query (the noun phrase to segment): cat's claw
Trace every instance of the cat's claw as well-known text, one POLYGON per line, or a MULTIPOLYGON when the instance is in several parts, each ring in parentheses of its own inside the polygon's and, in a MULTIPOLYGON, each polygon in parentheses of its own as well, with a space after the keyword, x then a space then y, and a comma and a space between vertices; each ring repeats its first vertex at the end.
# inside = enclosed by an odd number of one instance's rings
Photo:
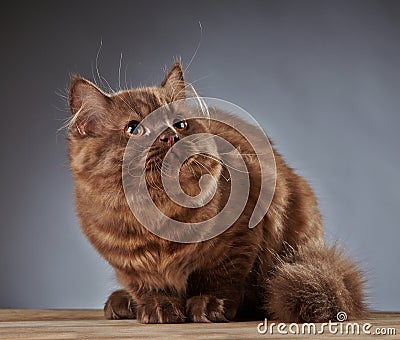
POLYGON ((137 306, 137 320, 141 323, 149 324, 156 323, 180 323, 185 322, 185 316, 183 310, 183 306, 181 300, 177 298, 165 297, 160 297, 160 298, 144 301, 137 306))
POLYGON ((186 310, 188 319, 193 322, 229 322, 225 315, 224 300, 215 297, 215 296, 202 295, 200 296, 195 296, 188 299, 186 305, 186 310))
POLYGON ((136 318, 136 311, 135 304, 132 299, 128 292, 124 290, 117 290, 110 295, 104 307, 104 314, 106 319, 114 320, 121 319, 132 319, 136 318))

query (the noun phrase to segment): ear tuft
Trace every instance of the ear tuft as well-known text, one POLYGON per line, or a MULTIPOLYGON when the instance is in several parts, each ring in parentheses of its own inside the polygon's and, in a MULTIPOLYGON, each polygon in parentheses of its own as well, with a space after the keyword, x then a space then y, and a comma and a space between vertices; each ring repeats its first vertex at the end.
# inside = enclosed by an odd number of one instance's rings
POLYGON ((180 62, 176 62, 171 68, 161 84, 161 86, 167 90, 170 95, 172 100, 177 100, 186 98, 185 91, 185 84, 182 66, 180 62))

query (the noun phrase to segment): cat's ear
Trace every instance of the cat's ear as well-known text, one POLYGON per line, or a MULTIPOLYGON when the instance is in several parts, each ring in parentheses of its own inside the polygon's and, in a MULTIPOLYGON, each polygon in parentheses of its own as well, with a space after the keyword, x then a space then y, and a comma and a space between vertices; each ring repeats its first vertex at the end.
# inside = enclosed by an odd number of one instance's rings
POLYGON ((74 75, 71 80, 71 84, 69 94, 69 99, 70 109, 73 116, 72 118, 70 127, 75 129, 82 136, 94 135, 96 129, 96 125, 103 120, 106 115, 108 106, 110 101, 110 97, 102 91, 95 85, 89 81, 83 78, 74 75))
POLYGON ((171 100, 177 100, 186 98, 185 89, 185 84, 182 66, 178 61, 172 67, 166 76, 160 86, 164 88, 168 91, 167 92, 171 98, 171 100))

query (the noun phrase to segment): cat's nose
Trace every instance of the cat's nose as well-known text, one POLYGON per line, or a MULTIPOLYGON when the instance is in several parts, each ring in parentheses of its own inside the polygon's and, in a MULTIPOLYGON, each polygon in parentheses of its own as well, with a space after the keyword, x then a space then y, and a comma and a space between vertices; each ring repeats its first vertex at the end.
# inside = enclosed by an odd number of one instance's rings
POLYGON ((160 141, 167 143, 168 143, 168 146, 171 147, 179 140, 179 137, 174 133, 166 133, 160 136, 160 141))

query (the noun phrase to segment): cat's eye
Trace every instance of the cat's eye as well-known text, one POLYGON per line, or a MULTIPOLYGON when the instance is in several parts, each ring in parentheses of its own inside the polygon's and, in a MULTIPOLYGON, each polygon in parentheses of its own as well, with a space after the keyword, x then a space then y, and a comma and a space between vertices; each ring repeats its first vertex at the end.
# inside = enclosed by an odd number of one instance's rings
POLYGON ((124 130, 126 135, 129 137, 133 137, 133 138, 142 136, 144 134, 145 130, 143 126, 138 124, 140 123, 139 122, 134 120, 132 121, 130 121, 126 126, 124 130))
POLYGON ((174 127, 179 130, 184 130, 188 128, 188 124, 186 120, 184 120, 174 119, 173 124, 174 127))

